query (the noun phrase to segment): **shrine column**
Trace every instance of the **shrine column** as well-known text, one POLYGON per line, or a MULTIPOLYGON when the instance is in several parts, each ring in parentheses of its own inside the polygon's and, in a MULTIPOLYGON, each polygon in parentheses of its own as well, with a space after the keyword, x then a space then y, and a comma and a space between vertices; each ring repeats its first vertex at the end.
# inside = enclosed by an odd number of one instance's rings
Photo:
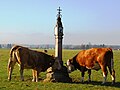
POLYGON ((60 10, 61 12, 60 6, 58 10, 57 8, 58 12, 57 17, 57 22, 54 29, 55 35, 54 33, 55 37, 55 56, 59 61, 61 65, 63 65, 62 56, 62 46, 63 32, 63 28, 61 20, 61 14, 60 10))

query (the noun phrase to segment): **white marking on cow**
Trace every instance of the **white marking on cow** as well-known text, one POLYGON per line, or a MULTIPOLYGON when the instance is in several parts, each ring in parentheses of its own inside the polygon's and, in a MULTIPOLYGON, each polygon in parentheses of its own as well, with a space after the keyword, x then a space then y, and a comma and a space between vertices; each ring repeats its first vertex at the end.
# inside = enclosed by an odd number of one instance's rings
POLYGON ((112 74, 111 77, 113 82, 115 80, 112 74))
POLYGON ((87 69, 93 69, 91 68, 86 66, 87 69))
POLYGON ((69 66, 70 65, 70 61, 68 59, 67 61, 67 66, 69 66))
POLYGON ((67 62, 68 72, 71 72, 72 67, 69 60, 67 60, 67 62))

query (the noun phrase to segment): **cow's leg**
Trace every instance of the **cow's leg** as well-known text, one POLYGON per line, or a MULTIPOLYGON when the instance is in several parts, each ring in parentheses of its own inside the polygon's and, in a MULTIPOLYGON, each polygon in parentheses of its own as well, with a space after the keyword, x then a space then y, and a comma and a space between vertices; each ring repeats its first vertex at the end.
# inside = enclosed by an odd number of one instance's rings
POLYGON ((24 69, 22 65, 20 65, 20 75, 21 81, 24 81, 23 71, 24 69))
POLYGON ((112 80, 112 84, 116 83, 115 82, 115 71, 116 70, 112 69, 112 75, 111 76, 112 80))
POLYGON ((36 80, 37 83, 39 79, 39 71, 37 71, 36 80))
POLYGON ((8 80, 11 81, 11 78, 13 69, 14 68, 10 67, 8 73, 8 80))
POLYGON ((81 81, 83 84, 84 80, 84 76, 85 72, 83 71, 81 71, 81 76, 82 76, 81 81))
POLYGON ((11 81, 12 74, 13 68, 14 67, 9 67, 8 70, 8 80, 11 81))
POLYGON ((14 62, 9 59, 8 64, 8 68, 7 66, 8 72, 8 80, 10 81, 11 80, 12 72, 14 68, 14 66, 16 62, 14 62))
POLYGON ((88 82, 91 82, 91 69, 88 69, 88 82))
POLYGON ((39 76, 39 71, 37 70, 35 70, 35 78, 36 80, 34 81, 38 82, 39 76))
POLYGON ((110 68, 112 67, 110 66, 108 66, 110 74, 111 74, 112 82, 113 85, 115 82, 115 70, 110 68))
POLYGON ((102 84, 105 84, 106 82, 108 72, 106 67, 104 66, 101 67, 101 68, 103 72, 103 80, 102 84))
POLYGON ((32 81, 35 82, 36 78, 35 75, 35 70, 33 69, 32 71, 33 77, 32 81))

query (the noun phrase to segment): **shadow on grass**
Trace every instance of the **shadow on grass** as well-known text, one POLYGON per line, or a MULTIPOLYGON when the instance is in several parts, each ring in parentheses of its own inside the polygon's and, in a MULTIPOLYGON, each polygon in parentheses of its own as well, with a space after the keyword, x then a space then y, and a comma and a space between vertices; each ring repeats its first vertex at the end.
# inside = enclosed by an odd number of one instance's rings
POLYGON ((106 82, 105 84, 101 84, 103 83, 99 81, 95 81, 87 82, 87 81, 83 83, 81 82, 72 82, 72 84, 85 84, 94 85, 107 86, 113 87, 120 88, 120 82, 115 82, 114 86, 113 84, 112 86, 111 82, 106 82))
MULTIPOLYGON (((78 80, 76 80, 72 79, 72 82, 68 82, 71 84, 82 84, 95 85, 104 86, 108 86, 113 87, 120 88, 120 82, 115 82, 114 86, 113 84, 112 86, 111 82, 107 82, 104 84, 103 85, 101 81, 94 81, 88 82, 86 81, 83 83, 78 80)), ((32 77, 25 77, 25 81, 33 82, 32 81, 32 77)), ((12 79, 19 80, 20 77, 18 76, 19 77, 16 76, 12 79)), ((43 78, 39 78, 39 82, 43 82, 44 79, 43 78)), ((62 82, 60 83, 64 83, 66 82, 62 82)), ((67 81, 66 83, 68 83, 67 81)))

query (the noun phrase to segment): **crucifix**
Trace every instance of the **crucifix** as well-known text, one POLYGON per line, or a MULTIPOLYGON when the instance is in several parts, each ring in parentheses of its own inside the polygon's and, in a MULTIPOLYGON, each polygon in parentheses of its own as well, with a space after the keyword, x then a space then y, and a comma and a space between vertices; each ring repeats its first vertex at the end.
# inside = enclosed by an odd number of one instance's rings
POLYGON ((60 7, 57 9, 58 13, 57 15, 60 16, 62 16, 61 13, 62 10, 60 8, 60 7))

